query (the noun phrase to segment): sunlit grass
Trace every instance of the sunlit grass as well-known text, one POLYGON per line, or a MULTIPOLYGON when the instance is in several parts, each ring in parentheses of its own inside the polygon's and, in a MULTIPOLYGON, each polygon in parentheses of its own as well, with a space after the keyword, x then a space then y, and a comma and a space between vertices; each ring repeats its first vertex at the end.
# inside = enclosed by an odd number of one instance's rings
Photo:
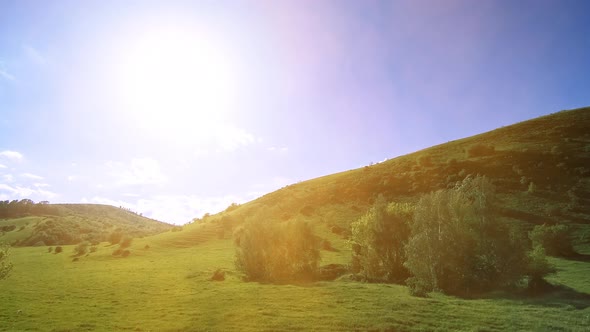
MULTIPOLYGON (((150 239, 134 241, 131 257, 117 258, 110 256, 115 247, 101 244, 97 252, 72 263, 73 246, 66 246, 61 254, 49 254, 45 247, 13 249, 14 274, 0 284, 0 322, 0 330, 59 331, 76 330, 109 331, 120 330, 155 331, 228 330, 345 330, 388 329, 398 331, 450 330, 483 331, 527 330, 566 330, 583 331, 590 322, 590 302, 577 308, 566 298, 548 296, 545 304, 544 298, 499 297, 470 300, 435 294, 428 298, 411 297, 405 286, 351 282, 346 280, 301 284, 279 285, 244 282, 233 268, 234 248, 230 240, 211 240, 195 247, 182 248, 154 246, 144 250, 150 239), (226 281, 217 282, 208 280, 218 267, 226 270, 226 281)), ((560 271, 553 280, 581 292, 590 290, 581 277, 588 272, 587 264, 556 259, 560 271)), ((333 252, 324 256, 324 263, 346 260, 347 252, 333 252)))

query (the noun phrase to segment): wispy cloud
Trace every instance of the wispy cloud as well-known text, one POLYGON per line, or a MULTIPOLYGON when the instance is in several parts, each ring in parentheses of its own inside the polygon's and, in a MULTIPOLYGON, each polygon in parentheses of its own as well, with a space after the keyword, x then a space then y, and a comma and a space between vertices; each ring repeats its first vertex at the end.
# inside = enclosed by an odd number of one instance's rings
POLYGON ((22 154, 16 151, 6 150, 0 152, 0 157, 10 160, 15 161, 20 161, 24 158, 22 154))
POLYGON ((22 47, 25 54, 30 61, 38 65, 43 65, 47 63, 47 58, 41 54, 41 52, 32 46, 27 44, 23 44, 22 47))
POLYGON ((34 180, 41 180, 45 179, 41 176, 30 173, 24 173, 20 174, 21 177, 34 180))
POLYGON ((132 201, 132 199, 126 200, 115 200, 98 196, 92 197, 91 199, 83 198, 83 202, 113 205, 126 207, 145 216, 166 222, 181 224, 187 223, 196 217, 200 217, 207 213, 214 213, 221 212, 232 203, 243 203, 253 198, 252 194, 247 194, 243 196, 230 195, 215 197, 202 197, 191 195, 158 195, 143 199, 132 201))
POLYGON ((159 162, 157 160, 149 158, 135 158, 128 162, 127 163, 110 161, 105 164, 109 170, 110 175, 115 178, 115 184, 120 186, 133 185, 159 184, 167 182, 167 177, 162 173, 159 162))
POLYGON ((0 164, 0 169, 4 169, 8 167, 2 164, 0 164))
POLYGON ((241 147, 249 145, 256 142, 255 136, 240 128, 232 126, 221 126, 214 132, 216 133, 215 140, 223 150, 229 151, 233 151, 241 147))
POLYGON ((52 199, 58 196, 53 192, 39 188, 24 187, 19 185, 13 186, 6 184, 0 184, 0 193, 6 194, 7 192, 10 197, 26 198, 47 199, 52 199))
POLYGON ((10 183, 14 182, 14 178, 13 175, 9 174, 3 174, 1 178, 3 182, 10 183))
POLYGON ((272 152, 279 153, 284 153, 288 152, 288 148, 283 146, 282 147, 272 146, 270 147, 268 147, 267 150, 272 152))

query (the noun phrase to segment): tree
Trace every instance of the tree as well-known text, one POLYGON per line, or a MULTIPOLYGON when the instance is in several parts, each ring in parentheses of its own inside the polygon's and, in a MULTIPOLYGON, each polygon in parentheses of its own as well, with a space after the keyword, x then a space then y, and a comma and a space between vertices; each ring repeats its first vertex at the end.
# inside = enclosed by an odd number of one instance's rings
POLYGON ((9 260, 9 251, 10 247, 6 245, 1 245, 0 248, 0 280, 4 279, 8 277, 13 267, 12 263, 9 260))
POLYGON ((423 293, 427 291, 438 290, 448 293, 458 293, 467 294, 472 292, 483 291, 515 283, 526 274, 529 261, 526 246, 521 233, 495 218, 495 207, 496 201, 494 187, 486 177, 468 177, 451 189, 437 191, 423 196, 417 204, 411 229, 411 237, 406 247, 407 259, 405 265, 413 275, 407 282, 414 293, 423 293))
POLYGON ((261 219, 247 220, 242 227, 236 230, 234 238, 234 243, 236 247, 235 263, 238 270, 244 273, 249 280, 272 281, 286 281, 312 278, 317 273, 320 256, 320 242, 318 237, 314 235, 311 227, 307 222, 295 221, 276 223, 261 219))
POLYGON ((353 252, 353 271, 362 273, 367 280, 371 280, 401 282, 409 276, 408 270, 404 267, 405 255, 405 246, 408 241, 410 231, 409 224, 412 218, 413 208, 410 204, 402 204, 394 202, 387 204, 383 197, 380 195, 369 211, 358 220, 351 225, 352 231, 351 243, 353 252))

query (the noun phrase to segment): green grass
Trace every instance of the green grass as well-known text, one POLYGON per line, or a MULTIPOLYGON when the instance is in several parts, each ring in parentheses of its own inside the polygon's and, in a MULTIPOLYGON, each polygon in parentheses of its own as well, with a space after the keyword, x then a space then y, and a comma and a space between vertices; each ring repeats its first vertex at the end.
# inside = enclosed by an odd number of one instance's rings
POLYGON ((554 259, 560 270, 552 281, 571 288, 566 292, 557 292, 539 297, 522 297, 495 295, 478 299, 463 299, 434 293, 428 298, 411 297, 405 286, 353 282, 345 280, 304 284, 278 285, 243 282, 233 268, 233 247, 230 240, 210 240, 197 246, 184 248, 157 246, 147 238, 135 241, 129 258, 117 258, 110 256, 114 247, 101 244, 97 252, 72 263, 73 246, 66 246, 62 254, 49 254, 44 246, 12 249, 12 258, 15 268, 10 278, 0 282, 0 331, 178 331, 227 330, 373 330, 416 331, 515 331, 584 331, 590 323, 590 300, 568 298, 572 295, 590 291, 590 287, 583 277, 588 274, 588 263, 554 259), (220 282, 208 281, 216 268, 226 269, 226 280, 220 282), (151 249, 143 249, 149 242, 151 249))

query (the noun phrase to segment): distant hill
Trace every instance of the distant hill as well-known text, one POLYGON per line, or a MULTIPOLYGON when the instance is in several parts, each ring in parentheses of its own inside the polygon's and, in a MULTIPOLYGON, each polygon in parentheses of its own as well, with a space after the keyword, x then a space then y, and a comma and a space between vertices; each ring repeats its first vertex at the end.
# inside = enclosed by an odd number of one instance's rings
POLYGON ((6 202, 0 203, 0 243, 4 242, 19 246, 63 245, 78 243, 82 241, 97 242, 107 241, 112 233, 118 233, 133 237, 140 237, 158 234, 169 230, 174 226, 169 224, 141 216, 128 210, 107 205, 87 204, 50 204, 43 202, 36 204, 29 200, 6 202))
MULTIPOLYGON (((196 223, 214 223, 233 226, 248 218, 261 218, 278 221, 300 218, 346 237, 351 223, 368 210, 378 195, 383 195, 388 201, 415 202, 424 193, 450 187, 467 176, 479 174, 489 177, 495 185, 501 201, 501 216, 510 221, 519 222, 525 229, 537 224, 567 223, 573 228, 575 236, 574 243, 590 242, 590 107, 573 110, 563 111, 501 128, 481 134, 449 142, 379 163, 290 185, 245 204, 202 220, 195 219, 196 223)), ((182 237, 182 231, 173 236, 182 237)), ((184 229, 192 229, 190 225, 184 229)))

